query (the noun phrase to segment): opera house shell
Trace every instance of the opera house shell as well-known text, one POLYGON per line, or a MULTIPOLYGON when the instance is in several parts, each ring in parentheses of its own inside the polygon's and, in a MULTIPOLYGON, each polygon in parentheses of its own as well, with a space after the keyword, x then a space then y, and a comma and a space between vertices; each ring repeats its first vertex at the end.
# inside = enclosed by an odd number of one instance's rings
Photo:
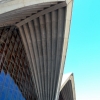
POLYGON ((76 100, 75 89, 74 78, 73 73, 66 73, 68 74, 64 74, 62 80, 60 91, 59 98, 59 100, 76 100))
MULTIPOLYGON (((74 96, 69 99, 61 99, 59 94, 63 94, 63 88, 60 93, 60 91, 61 83, 66 55, 69 34, 70 28, 71 19, 72 11, 73 0, 0 0, 0 100, 75 100, 74 96)), ((72 95, 74 91, 70 90, 73 92, 66 92, 66 94, 72 95)), ((67 81, 69 85, 67 87, 71 85, 71 81, 67 81)))

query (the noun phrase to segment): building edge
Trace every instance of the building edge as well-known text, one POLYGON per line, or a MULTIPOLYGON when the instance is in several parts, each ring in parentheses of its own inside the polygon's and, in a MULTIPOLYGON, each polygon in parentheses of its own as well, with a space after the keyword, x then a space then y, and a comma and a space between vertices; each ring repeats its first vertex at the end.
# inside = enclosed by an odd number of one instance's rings
POLYGON ((65 25, 65 30, 64 34, 65 32, 64 37, 64 41, 63 46, 62 57, 60 71, 58 85, 57 92, 55 100, 58 100, 60 92, 61 81, 62 79, 64 67, 66 56, 68 46, 68 42, 70 30, 71 21, 72 15, 73 1, 74 0, 66 0, 67 7, 66 12, 65 25))

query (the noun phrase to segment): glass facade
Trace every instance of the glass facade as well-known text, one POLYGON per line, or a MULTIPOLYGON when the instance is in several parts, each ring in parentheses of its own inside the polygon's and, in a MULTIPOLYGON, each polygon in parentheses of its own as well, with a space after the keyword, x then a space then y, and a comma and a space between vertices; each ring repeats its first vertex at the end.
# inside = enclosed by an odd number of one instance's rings
POLYGON ((29 67, 28 60, 27 62, 26 54, 24 50, 24 46, 23 45, 20 37, 19 32, 18 30, 11 27, 7 27, 3 28, 0 28, 0 100, 35 100, 36 96, 35 98, 34 85, 32 80, 31 73, 29 67))
POLYGON ((20 90, 17 85, 16 85, 14 81, 11 77, 9 73, 5 74, 3 70, 2 69, 0 76, 0 100, 26 100, 23 96, 20 90))

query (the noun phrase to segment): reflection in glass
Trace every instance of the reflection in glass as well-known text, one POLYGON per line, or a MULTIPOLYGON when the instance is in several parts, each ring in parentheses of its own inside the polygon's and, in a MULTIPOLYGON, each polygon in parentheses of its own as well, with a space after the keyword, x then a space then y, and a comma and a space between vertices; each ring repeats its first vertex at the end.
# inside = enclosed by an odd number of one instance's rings
POLYGON ((9 73, 5 74, 3 70, 2 70, 0 74, 0 100, 25 100, 25 99, 22 94, 18 87, 14 82, 12 78, 11 78, 9 73))

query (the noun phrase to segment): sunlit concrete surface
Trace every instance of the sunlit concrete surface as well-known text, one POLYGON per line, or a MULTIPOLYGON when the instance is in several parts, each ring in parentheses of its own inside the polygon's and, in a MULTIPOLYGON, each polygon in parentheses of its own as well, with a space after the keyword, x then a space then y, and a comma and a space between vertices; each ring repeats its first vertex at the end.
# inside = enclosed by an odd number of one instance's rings
POLYGON ((67 4, 71 1, 73 0, 1 0, 0 3, 0 14, 13 10, 21 8, 32 5, 37 5, 38 7, 38 4, 48 3, 52 2, 56 2, 65 1, 67 4))

